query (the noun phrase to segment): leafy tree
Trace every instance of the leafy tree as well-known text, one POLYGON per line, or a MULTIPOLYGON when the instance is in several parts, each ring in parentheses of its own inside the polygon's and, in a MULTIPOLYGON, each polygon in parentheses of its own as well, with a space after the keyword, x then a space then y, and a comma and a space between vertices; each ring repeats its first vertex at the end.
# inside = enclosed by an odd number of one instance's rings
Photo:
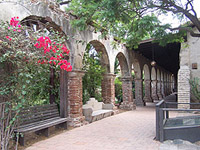
POLYGON ((79 27, 80 30, 85 30, 88 24, 94 26, 97 31, 101 31, 105 35, 109 33, 116 37, 116 40, 120 41, 126 44, 126 46, 133 47, 133 46, 138 47, 137 46, 140 41, 150 37, 159 40, 162 45, 166 44, 168 42, 182 42, 184 34, 186 33, 181 31, 189 31, 192 36, 199 37, 200 34, 194 33, 188 25, 188 24, 183 25, 176 28, 172 28, 169 24, 161 25, 163 24, 159 21, 155 12, 158 14, 166 14, 169 12, 171 12, 180 19, 184 18, 188 18, 195 27, 200 31, 200 22, 197 17, 196 11, 194 10, 193 3, 194 0, 186 0, 184 3, 180 0, 136 0, 138 1, 130 0, 73 0, 69 2, 68 12, 70 13, 76 18, 72 23, 74 26, 79 27))
POLYGON ((103 78, 103 75, 102 75, 105 71, 105 69, 101 66, 100 62, 101 54, 96 52, 96 51, 91 44, 88 44, 86 48, 86 51, 84 55, 83 65, 83 69, 85 72, 85 74, 83 78, 83 101, 84 105, 89 99, 89 98, 94 97, 99 101, 101 101, 101 82, 103 78))

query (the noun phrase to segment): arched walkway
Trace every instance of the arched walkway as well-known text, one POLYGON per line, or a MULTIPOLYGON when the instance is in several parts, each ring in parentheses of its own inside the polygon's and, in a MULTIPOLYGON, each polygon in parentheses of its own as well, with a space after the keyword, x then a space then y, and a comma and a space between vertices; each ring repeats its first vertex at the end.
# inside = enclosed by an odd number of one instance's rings
MULTIPOLYGON (((141 55, 137 52, 132 50, 128 50, 123 44, 118 44, 114 47, 112 44, 113 40, 113 37, 99 38, 101 34, 100 32, 94 32, 91 27, 84 31, 74 31, 70 23, 70 19, 74 19, 70 14, 66 14, 57 7, 59 6, 54 5, 48 1, 43 1, 38 0, 37 2, 33 1, 27 2, 26 0, 22 0, 19 2, 14 1, 16 0, 12 0, 8 2, 1 3, 0 8, 1 12, 0 15, 0 19, 7 21, 12 17, 16 15, 20 17, 20 20, 24 20, 34 17, 39 18, 44 23, 48 23, 55 27, 58 31, 68 36, 67 46, 70 51, 70 55, 69 60, 73 68, 72 72, 67 73, 62 70, 60 76, 62 81, 60 85, 61 86, 60 103, 61 104, 60 111, 62 117, 68 117, 70 121, 70 125, 74 126, 78 125, 82 125, 84 118, 82 114, 82 77, 84 76, 84 72, 82 70, 82 61, 84 54, 85 48, 87 43, 91 43, 95 48, 98 52, 102 52, 101 64, 106 68, 106 72, 103 79, 102 84, 102 89, 103 101, 106 103, 114 103, 115 98, 114 87, 114 81, 115 77, 114 72, 114 64, 116 57, 119 59, 123 77, 122 76, 123 86, 123 98, 126 103, 124 108, 135 109, 136 105, 132 95, 132 84, 131 69, 132 65, 134 66, 135 76, 135 93, 136 103, 139 105, 145 105, 145 102, 152 102, 151 91, 151 72, 156 75, 156 69, 154 70, 151 69, 151 64, 150 60, 141 55), (142 86, 143 86, 142 82, 143 70, 144 72, 145 93, 144 102, 142 96, 142 86)), ((167 72, 161 66, 160 69, 161 75, 160 79, 161 95, 164 96, 170 93, 170 86, 167 79, 167 72)), ((153 85, 154 93, 159 93, 157 87, 154 82, 153 85)), ((154 75, 156 76, 155 80, 158 80, 158 76, 154 75)))
POLYGON ((121 53, 118 53, 116 57, 119 61, 120 68, 122 77, 121 76, 122 86, 123 101, 122 104, 120 106, 121 109, 131 110, 135 109, 135 104, 133 100, 132 85, 132 79, 133 81, 132 77, 131 72, 129 68, 128 63, 126 59, 126 58, 123 53, 119 52, 121 53))
POLYGON ((151 84, 150 71, 149 66, 145 64, 143 68, 144 76, 145 93, 144 100, 146 102, 153 102, 153 100, 151 96, 151 84))
POLYGON ((103 119, 88 125, 73 129, 69 131, 64 132, 51 138, 44 140, 34 144, 26 149, 27 150, 60 150, 93 150, 124 150, 155 150, 159 149, 160 142, 154 140, 155 136, 155 106, 147 104, 147 107, 139 107, 134 111, 129 111, 103 119))

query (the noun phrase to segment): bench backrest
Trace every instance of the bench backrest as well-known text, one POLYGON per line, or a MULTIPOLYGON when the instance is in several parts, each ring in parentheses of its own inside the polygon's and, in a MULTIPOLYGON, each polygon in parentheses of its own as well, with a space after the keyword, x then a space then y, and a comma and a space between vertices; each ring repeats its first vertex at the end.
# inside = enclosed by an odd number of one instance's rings
POLYGON ((40 121, 53 118, 55 117, 59 117, 59 115, 58 108, 56 104, 45 104, 47 105, 36 106, 28 107, 21 110, 18 116, 19 116, 19 125, 23 125, 36 122, 39 121, 40 121))
POLYGON ((104 102, 99 102, 96 100, 94 99, 96 98, 90 98, 88 102, 87 100, 87 102, 84 106, 83 104, 83 108, 92 108, 93 111, 100 110, 102 109, 103 103, 104 102))

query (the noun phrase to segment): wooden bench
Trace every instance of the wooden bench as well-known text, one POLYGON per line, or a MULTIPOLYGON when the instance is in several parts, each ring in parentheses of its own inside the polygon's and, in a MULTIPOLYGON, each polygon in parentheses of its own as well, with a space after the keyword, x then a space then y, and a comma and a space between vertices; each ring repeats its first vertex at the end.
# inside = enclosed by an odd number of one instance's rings
POLYGON ((25 137, 27 133, 34 132, 37 134, 39 133, 43 133, 47 138, 49 135, 49 127, 51 127, 57 125, 56 127, 62 126, 65 129, 67 129, 67 118, 61 118, 59 115, 58 108, 56 104, 46 104, 48 105, 36 106, 30 107, 22 109, 19 114, 18 117, 18 123, 17 128, 13 131, 17 134, 18 132, 19 136, 19 141, 20 145, 24 146, 25 142, 25 137))
POLYGON ((112 104, 104 104, 103 102, 99 102, 94 98, 90 98, 84 106, 83 104, 83 114, 85 117, 86 121, 90 122, 89 123, 102 119, 106 117, 108 117, 114 114, 113 107, 115 106, 112 104))

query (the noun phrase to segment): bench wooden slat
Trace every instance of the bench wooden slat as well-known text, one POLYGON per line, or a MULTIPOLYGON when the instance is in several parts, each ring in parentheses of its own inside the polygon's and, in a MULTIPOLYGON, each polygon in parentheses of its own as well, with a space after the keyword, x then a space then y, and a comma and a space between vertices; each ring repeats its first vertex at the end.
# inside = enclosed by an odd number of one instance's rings
POLYGON ((37 116, 33 118, 26 118, 26 120, 22 120, 22 123, 21 121, 20 125, 29 124, 31 123, 40 121, 52 118, 57 117, 60 115, 57 113, 55 114, 54 114, 47 116, 43 116, 37 117, 37 116), (43 117, 44 117, 44 118, 43 119, 43 117))
POLYGON ((24 132, 28 133, 29 132, 33 132, 47 128, 58 124, 66 122, 68 120, 65 118, 57 118, 59 119, 49 121, 41 122, 43 123, 38 122, 38 125, 34 126, 32 126, 24 128, 18 129, 17 132, 24 133, 24 132))
MULTIPOLYGON (((49 111, 45 111, 44 113, 42 112, 35 113, 24 115, 19 115, 19 118, 21 118, 21 120, 28 118, 33 118, 37 116, 37 117, 41 116, 45 116, 53 114, 57 113, 55 114, 58 114, 60 113, 56 110, 51 110, 49 111)), ((58 115, 58 116, 59 116, 60 115, 58 115)))
MULTIPOLYGON (((13 131, 16 133, 22 133, 24 134, 30 132, 42 131, 47 137, 49 134, 49 127, 57 125, 62 124, 62 127, 67 128, 67 123, 68 119, 66 118, 62 118, 59 116, 59 112, 56 104, 50 104, 46 105, 38 106, 34 106, 27 108, 25 108, 21 110, 18 116, 19 121, 18 123, 18 127, 13 131), (46 132, 43 132, 44 131, 46 132)), ((25 139, 24 136, 20 136, 19 139, 19 143, 22 145, 24 145, 25 141, 24 143, 25 139)))
POLYGON ((32 117, 33 115, 36 116, 45 114, 54 113, 58 113, 58 110, 54 109, 53 110, 49 110, 45 111, 42 112, 42 111, 34 113, 33 112, 31 113, 21 115, 23 114, 19 114, 19 116, 22 118, 32 117))
MULTIPOLYGON (((32 123, 19 126, 16 130, 18 130, 22 128, 25 128, 38 125, 38 122, 34 122, 32 123)), ((48 121, 56 120, 57 119, 61 117, 54 117, 56 118, 52 118, 48 119, 48 121)), ((43 120, 39 122, 42 122, 40 123, 47 121, 45 120, 43 120)))
POLYGON ((39 109, 44 109, 42 108, 46 109, 45 108, 57 107, 57 105, 55 104, 46 104, 42 105, 39 105, 27 107, 23 108, 22 111, 32 110, 39 109))

